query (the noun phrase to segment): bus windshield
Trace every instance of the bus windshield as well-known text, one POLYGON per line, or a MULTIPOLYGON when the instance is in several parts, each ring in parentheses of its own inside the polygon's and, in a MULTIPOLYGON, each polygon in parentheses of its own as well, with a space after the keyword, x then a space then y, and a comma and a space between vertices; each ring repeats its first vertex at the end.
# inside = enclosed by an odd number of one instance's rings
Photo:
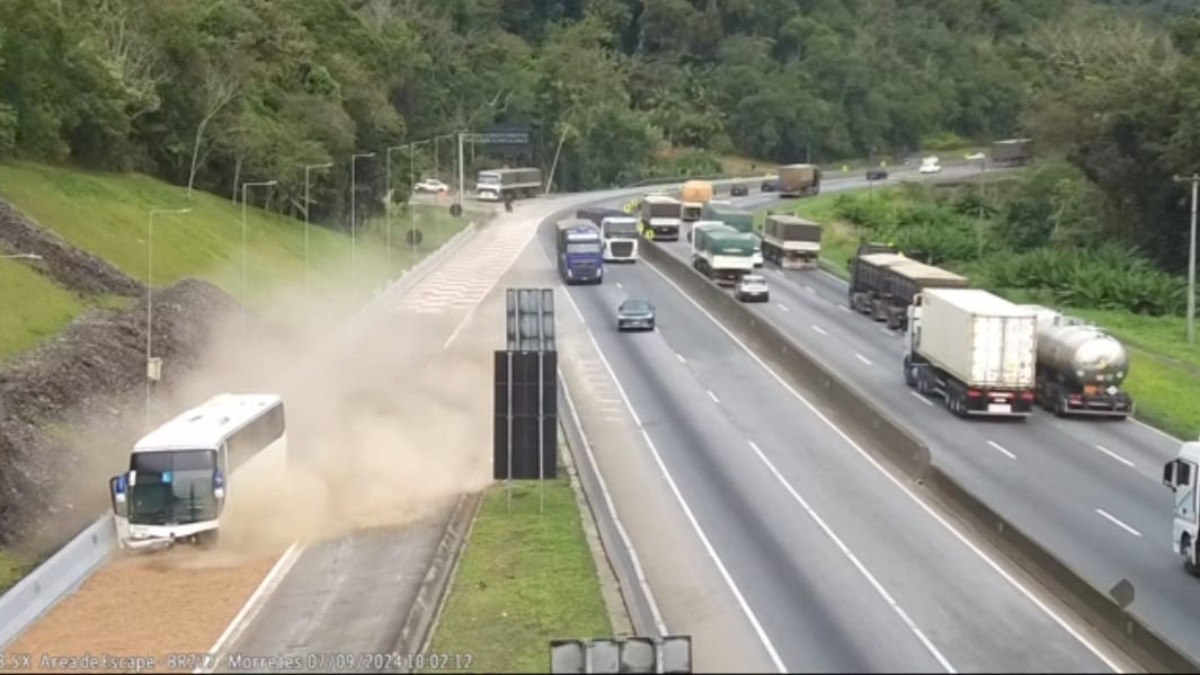
POLYGON ((600 254, 602 251, 601 245, 596 242, 569 242, 566 247, 567 254, 600 254))
POLYGON ((136 485, 130 487, 129 520, 131 524, 154 525, 176 525, 215 519, 217 515, 217 504, 213 493, 214 473, 216 469, 216 452, 210 449, 196 450, 140 452, 132 455, 130 468, 136 472, 136 485))
POLYGON ((637 236, 637 222, 631 219, 630 220, 614 221, 609 221, 604 224, 606 237, 637 236))
POLYGON ((653 204, 649 205, 649 216, 652 218, 679 218, 681 209, 679 204, 675 203, 667 203, 665 204, 653 204))

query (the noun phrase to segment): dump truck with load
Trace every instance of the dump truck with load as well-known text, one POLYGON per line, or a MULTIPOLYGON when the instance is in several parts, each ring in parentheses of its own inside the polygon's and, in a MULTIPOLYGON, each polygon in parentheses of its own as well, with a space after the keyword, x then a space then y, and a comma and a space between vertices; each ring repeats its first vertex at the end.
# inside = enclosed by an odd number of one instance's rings
POLYGON ((1032 411, 1035 394, 1035 367, 1037 356, 1037 318, 1034 312, 980 289, 954 288, 928 288, 918 293, 909 307, 907 342, 903 363, 905 382, 924 396, 941 395, 948 410, 957 416, 1002 416, 1027 417, 1032 411))
POLYGON ((860 247, 860 252, 851 259, 848 298, 850 308, 871 317, 874 321, 884 321, 890 330, 903 330, 907 323, 907 310, 916 295, 926 288, 966 288, 970 282, 966 277, 913 260, 897 252, 862 253, 873 249, 860 247))
POLYGON ((693 253, 692 260, 694 268, 721 286, 733 286, 745 274, 753 272, 753 259, 756 242, 752 234, 740 232, 722 223, 715 221, 702 221, 693 225, 692 238, 693 253))
POLYGON ((754 258, 754 267, 759 268, 763 267, 764 260, 762 249, 762 236, 756 231, 753 212, 738 207, 727 201, 718 201, 714 200, 705 204, 702 214, 702 221, 719 221, 741 232, 754 234, 758 242, 758 246, 754 258))
POLYGON ((1076 317, 1070 317, 1052 309, 1036 305, 1023 305, 1037 316, 1038 324, 1036 401, 1042 407, 1058 416, 1083 415, 1123 419, 1134 413, 1133 397, 1119 388, 1129 374, 1129 359, 1124 345, 1114 337, 1076 317))
POLYGON ((476 185, 476 198, 480 200, 500 201, 507 196, 514 198, 531 197, 543 189, 541 169, 533 168, 512 168, 480 171, 477 176, 476 185))
POLYGON ((648 240, 665 241, 678 241, 681 224, 681 201, 666 195, 654 194, 643 198, 640 205, 639 226, 639 233, 648 240))
POLYGON ((795 216, 784 214, 769 214, 765 219, 762 234, 762 249, 764 261, 773 263, 783 268, 802 268, 816 266, 820 254, 822 229, 822 225, 795 216))
POLYGON ((700 220, 702 213, 705 204, 712 200, 714 193, 714 188, 711 181, 697 180, 689 180, 683 184, 681 191, 681 217, 684 222, 694 222, 700 220))
POLYGON ((1022 166, 1032 160, 1033 152, 1031 139, 1010 139, 994 142, 992 147, 991 158, 992 163, 999 166, 1022 166))
POLYGON ((778 191, 783 198, 815 196, 819 194, 822 174, 818 166, 811 164, 793 164, 780 167, 778 171, 778 191))

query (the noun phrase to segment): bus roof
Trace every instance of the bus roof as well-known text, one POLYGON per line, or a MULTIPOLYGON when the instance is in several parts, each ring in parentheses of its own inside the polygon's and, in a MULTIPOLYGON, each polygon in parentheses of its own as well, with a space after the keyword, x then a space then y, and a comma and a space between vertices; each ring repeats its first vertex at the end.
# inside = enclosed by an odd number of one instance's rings
POLYGON ((198 406, 184 412, 155 429, 138 441, 134 447, 134 452, 147 452, 186 449, 217 449, 223 440, 265 412, 282 404, 282 397, 272 394, 234 394, 226 393, 214 396, 198 406))

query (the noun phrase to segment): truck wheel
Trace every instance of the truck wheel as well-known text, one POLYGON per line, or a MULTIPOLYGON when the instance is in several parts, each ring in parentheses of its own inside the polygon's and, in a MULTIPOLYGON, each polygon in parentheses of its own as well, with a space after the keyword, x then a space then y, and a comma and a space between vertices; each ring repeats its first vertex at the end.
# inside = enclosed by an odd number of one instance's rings
POLYGON ((1063 418, 1067 416, 1067 407, 1065 397, 1066 396, 1060 393, 1055 397, 1054 410, 1055 417, 1063 418))
POLYGON ((1200 564, 1197 563, 1196 559, 1198 555, 1194 549, 1189 535, 1186 533, 1182 535, 1181 546, 1184 558, 1184 568, 1190 575, 1200 577, 1200 564))
POLYGON ((917 379, 915 375, 913 367, 911 365, 911 360, 909 356, 905 356, 903 362, 903 367, 905 382, 910 388, 914 388, 917 384, 917 379))

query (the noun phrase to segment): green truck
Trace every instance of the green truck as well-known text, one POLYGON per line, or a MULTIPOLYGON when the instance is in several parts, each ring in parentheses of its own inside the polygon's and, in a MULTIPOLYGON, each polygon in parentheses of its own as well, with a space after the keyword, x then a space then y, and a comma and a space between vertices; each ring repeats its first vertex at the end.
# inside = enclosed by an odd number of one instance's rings
POLYGON ((716 222, 708 222, 694 226, 692 241, 693 248, 692 263, 698 271, 722 286, 733 286, 744 275, 753 271, 755 251, 758 247, 758 241, 756 236, 716 222))
POLYGON ((763 267, 763 259, 761 245, 761 238, 756 231, 753 212, 736 206, 729 201, 711 201, 704 206, 701 221, 719 221, 738 231, 754 235, 758 244, 754 258, 754 267, 763 267))

